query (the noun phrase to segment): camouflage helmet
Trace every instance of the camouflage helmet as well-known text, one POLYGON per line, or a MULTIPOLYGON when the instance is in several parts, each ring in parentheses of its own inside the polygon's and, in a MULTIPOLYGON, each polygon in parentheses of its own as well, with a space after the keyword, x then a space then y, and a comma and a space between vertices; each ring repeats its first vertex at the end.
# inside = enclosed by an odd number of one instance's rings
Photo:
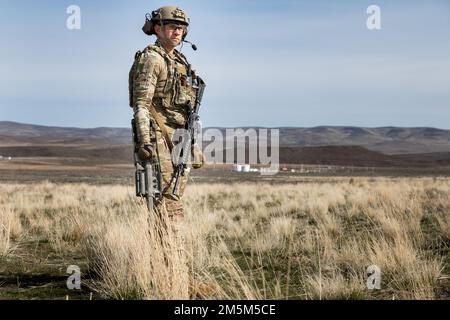
MULTIPOLYGON (((146 15, 146 20, 144 25, 142 29, 145 34, 150 35, 156 34, 154 29, 154 25, 156 24, 175 23, 184 25, 189 26, 190 20, 186 14, 183 10, 176 6, 164 6, 154 11, 152 11, 151 16, 148 12, 146 15)), ((187 28, 183 38, 187 35, 187 28)))

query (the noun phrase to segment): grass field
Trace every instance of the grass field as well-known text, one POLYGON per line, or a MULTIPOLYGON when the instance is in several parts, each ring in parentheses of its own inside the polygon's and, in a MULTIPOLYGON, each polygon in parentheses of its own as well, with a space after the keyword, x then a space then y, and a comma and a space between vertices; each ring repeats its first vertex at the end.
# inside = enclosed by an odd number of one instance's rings
POLYGON ((307 183, 270 184, 266 183, 190 183, 185 196, 186 216, 183 220, 175 222, 149 217, 143 204, 135 197, 131 186, 117 185, 58 184, 47 182, 24 184, 0 183, 0 299, 7 299, 328 299, 448 299, 450 295, 450 178, 385 178, 343 177, 329 178, 311 177, 307 183), (70 290, 66 288, 67 267, 75 264, 81 269, 81 290, 70 290), (377 265, 381 272, 381 290, 370 290, 366 287, 367 267, 377 265), (178 228, 166 228, 166 224, 175 224, 178 228))

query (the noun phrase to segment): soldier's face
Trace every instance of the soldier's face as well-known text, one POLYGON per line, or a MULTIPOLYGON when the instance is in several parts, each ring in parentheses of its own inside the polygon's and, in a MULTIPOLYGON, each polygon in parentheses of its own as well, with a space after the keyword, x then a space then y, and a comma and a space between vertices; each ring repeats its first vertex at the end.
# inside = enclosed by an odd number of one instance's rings
POLYGON ((155 27, 155 31, 157 34, 159 39, 163 44, 168 45, 174 47, 178 46, 181 43, 183 35, 185 31, 185 26, 177 24, 173 24, 172 23, 161 26, 157 25, 155 27))

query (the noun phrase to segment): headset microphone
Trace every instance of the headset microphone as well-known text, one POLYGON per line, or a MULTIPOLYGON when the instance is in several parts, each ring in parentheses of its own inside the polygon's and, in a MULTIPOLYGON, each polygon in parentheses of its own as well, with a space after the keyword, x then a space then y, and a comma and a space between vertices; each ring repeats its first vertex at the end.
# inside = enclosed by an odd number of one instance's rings
POLYGON ((192 49, 195 51, 197 50, 197 46, 189 41, 185 40, 182 41, 190 44, 191 44, 192 49))

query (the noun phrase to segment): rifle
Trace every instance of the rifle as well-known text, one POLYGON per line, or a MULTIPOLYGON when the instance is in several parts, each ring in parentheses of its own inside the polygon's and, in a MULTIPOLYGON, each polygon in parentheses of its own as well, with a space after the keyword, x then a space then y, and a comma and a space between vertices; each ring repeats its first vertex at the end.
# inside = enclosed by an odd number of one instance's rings
MULTIPOLYGON (((134 118, 131 120, 134 151, 134 164, 136 169, 135 174, 135 182, 136 196, 141 197, 145 197, 147 206, 151 213, 154 209, 154 200, 161 198, 161 175, 159 163, 154 161, 154 156, 150 159, 140 160, 137 153, 139 144, 138 140, 137 131, 134 118)), ((150 128, 153 128, 151 120, 150 122, 150 128)), ((156 143, 156 152, 158 155, 157 147, 156 143)))
POLYGON ((182 145, 178 159, 179 160, 175 168, 174 175, 175 182, 174 183, 174 187, 172 193, 173 195, 178 196, 179 180, 181 175, 184 175, 184 171, 187 167, 187 163, 188 163, 192 145, 194 145, 199 132, 201 129, 199 118, 199 114, 198 114, 204 90, 206 86, 205 82, 201 78, 196 75, 196 82, 195 86, 197 89, 196 100, 193 108, 190 100, 187 104, 188 116, 184 128, 188 133, 187 137, 183 137, 182 145))

